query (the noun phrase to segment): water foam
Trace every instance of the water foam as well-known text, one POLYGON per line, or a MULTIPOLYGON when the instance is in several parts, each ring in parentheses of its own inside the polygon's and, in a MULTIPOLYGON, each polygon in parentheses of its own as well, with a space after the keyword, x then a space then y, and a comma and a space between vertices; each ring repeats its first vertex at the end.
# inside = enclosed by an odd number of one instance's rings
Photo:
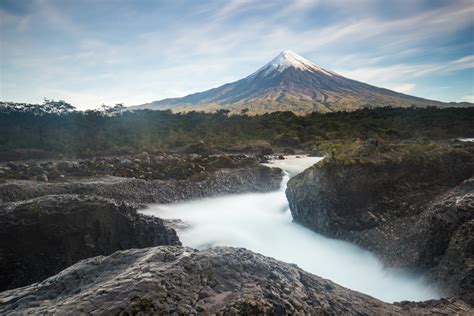
POLYGON ((349 288, 375 297, 387 302, 406 300, 422 300, 439 298, 438 293, 424 282, 420 276, 385 268, 373 254, 350 243, 325 237, 292 222, 292 218, 284 192, 289 176, 297 173, 321 159, 308 157, 302 158, 294 158, 273 162, 271 166, 278 166, 288 172, 279 191, 268 193, 252 193, 218 197, 165 205, 151 205, 141 213, 168 219, 180 219, 191 226, 178 232, 179 237, 184 245, 200 249, 216 246, 226 246, 243 247, 258 253, 297 265, 307 271, 328 279, 349 288))

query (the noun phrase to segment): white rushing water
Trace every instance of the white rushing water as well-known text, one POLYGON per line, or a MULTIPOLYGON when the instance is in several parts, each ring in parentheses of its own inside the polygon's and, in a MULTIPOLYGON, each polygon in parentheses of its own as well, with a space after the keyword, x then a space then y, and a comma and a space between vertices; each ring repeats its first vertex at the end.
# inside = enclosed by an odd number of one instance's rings
POLYGON ((226 246, 243 247, 258 253, 291 263, 295 263, 304 270, 331 280, 343 286, 372 296, 387 302, 406 300, 425 300, 439 297, 436 291, 424 283, 421 277, 399 271, 384 268, 380 261, 371 253, 350 243, 325 237, 292 222, 292 217, 284 191, 289 177, 300 172, 322 159, 311 157, 298 158, 292 157, 286 160, 274 161, 271 165, 284 169, 287 175, 283 181, 279 191, 267 193, 255 193, 232 195, 164 205, 151 205, 141 213, 168 219, 180 219, 191 227, 177 231, 183 245, 201 249, 219 245, 226 246))

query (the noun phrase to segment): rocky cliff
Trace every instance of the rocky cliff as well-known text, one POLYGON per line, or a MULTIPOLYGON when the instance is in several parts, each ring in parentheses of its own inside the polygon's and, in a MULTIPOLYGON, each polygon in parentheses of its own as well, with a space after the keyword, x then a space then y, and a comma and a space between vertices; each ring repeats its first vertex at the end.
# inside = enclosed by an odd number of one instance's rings
POLYGON ((346 289, 332 282, 310 274, 293 265, 285 263, 242 249, 222 247, 201 251, 181 247, 164 246, 146 249, 135 249, 117 252, 107 257, 101 256, 85 260, 40 283, 0 293, 0 314, 66 314, 72 311, 85 314, 122 314, 126 315, 145 314, 206 314, 281 315, 296 314, 357 315, 442 314, 470 315, 474 310, 461 301, 452 299, 415 303, 405 302, 393 305, 385 303, 363 294, 346 289))
POLYGON ((82 259, 100 255, 107 255, 121 249, 140 248, 161 245, 180 245, 179 241, 175 231, 167 227, 161 219, 144 216, 136 213, 135 209, 129 205, 98 197, 71 195, 54 195, 41 197, 21 202, 0 204, 0 290, 22 286, 45 279, 82 259))
POLYGON ((354 242, 376 253, 387 265, 422 272, 432 281, 441 285, 448 295, 459 295, 469 302, 473 303, 474 279, 473 250, 474 189, 472 176, 474 171, 473 147, 468 147, 436 151, 414 155, 405 155, 385 156, 381 159, 343 159, 339 157, 329 158, 290 180, 286 192, 295 221, 321 234, 354 242))

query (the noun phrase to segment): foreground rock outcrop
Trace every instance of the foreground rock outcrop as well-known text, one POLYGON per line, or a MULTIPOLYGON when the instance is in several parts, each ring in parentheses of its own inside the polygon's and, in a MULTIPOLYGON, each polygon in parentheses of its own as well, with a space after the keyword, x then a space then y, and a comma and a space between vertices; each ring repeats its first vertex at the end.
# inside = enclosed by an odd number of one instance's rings
POLYGON ((286 192, 295 221, 319 233, 329 236, 354 242, 376 253, 388 265, 425 273, 428 278, 442 287, 448 295, 459 296, 474 305, 474 223, 474 179, 469 179, 474 173, 474 152, 472 146, 460 149, 449 149, 438 152, 421 154, 392 158, 386 156, 379 160, 347 159, 329 158, 290 180, 286 192))
POLYGON ((0 314, 66 314, 71 312, 89 314, 187 314, 281 314, 330 314, 345 315, 362 314, 366 315, 431 314, 436 313, 468 315, 474 311, 462 301, 452 299, 414 303, 406 302, 394 305, 382 302, 369 296, 346 289, 332 282, 310 274, 293 265, 285 263, 242 249, 222 247, 199 251, 184 247, 163 246, 154 248, 119 251, 107 257, 101 256, 85 260, 40 283, 0 293, 0 314))
POLYGON ((118 201, 124 201, 138 203, 168 203, 183 200, 192 199, 224 194, 251 192, 266 192, 273 191, 279 188, 282 177, 282 173, 280 169, 266 167, 261 165, 235 169, 224 169, 207 174, 198 175, 189 179, 177 180, 148 180, 107 176, 98 178, 88 178, 49 183, 43 182, 23 180, 8 180, 0 184, 0 201, 9 202, 29 199, 40 196, 52 194, 77 194, 94 195, 114 199, 118 201))
POLYGON ((169 227, 160 219, 137 214, 136 209, 124 203, 117 203, 112 200, 90 196, 66 195, 51 195, 20 202, 0 204, 0 290, 10 289, 40 281, 83 259, 99 255, 108 255, 118 250, 147 247, 161 245, 179 245, 180 243, 175 231, 169 227))

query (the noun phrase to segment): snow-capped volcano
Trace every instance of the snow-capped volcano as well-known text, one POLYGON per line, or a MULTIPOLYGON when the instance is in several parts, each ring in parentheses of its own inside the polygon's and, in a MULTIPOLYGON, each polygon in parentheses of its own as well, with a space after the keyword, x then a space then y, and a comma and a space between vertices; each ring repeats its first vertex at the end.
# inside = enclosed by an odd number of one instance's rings
POLYGON ((279 55, 252 74, 236 82, 225 84, 219 87, 180 98, 174 98, 157 101, 138 106, 132 107, 136 109, 145 108, 160 110, 165 109, 171 109, 175 111, 214 111, 220 109, 227 109, 233 112, 240 112, 244 110, 251 114, 258 114, 277 111, 292 111, 299 114, 314 112, 329 112, 341 110, 353 110, 365 107, 396 106, 400 107, 417 106, 441 106, 447 104, 441 102, 428 100, 377 87, 349 79, 315 64, 292 51, 283 51, 279 55))
POLYGON ((337 75, 336 73, 327 70, 315 64, 304 58, 292 51, 287 50, 282 52, 271 61, 265 65, 255 73, 249 76, 250 77, 254 76, 257 74, 262 73, 266 75, 276 72, 282 72, 289 68, 300 69, 298 70, 313 72, 321 72, 330 76, 337 75))

